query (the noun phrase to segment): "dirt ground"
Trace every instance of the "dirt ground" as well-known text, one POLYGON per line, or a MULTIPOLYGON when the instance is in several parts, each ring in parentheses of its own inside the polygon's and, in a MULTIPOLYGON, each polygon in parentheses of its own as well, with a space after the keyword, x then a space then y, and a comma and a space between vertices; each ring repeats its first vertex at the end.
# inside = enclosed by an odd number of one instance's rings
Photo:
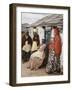
POLYGON ((22 63, 21 68, 21 76, 24 77, 39 76, 47 76, 48 75, 45 70, 45 67, 41 68, 40 68, 37 70, 31 70, 27 68, 27 66, 28 62, 23 63, 25 64, 22 63))

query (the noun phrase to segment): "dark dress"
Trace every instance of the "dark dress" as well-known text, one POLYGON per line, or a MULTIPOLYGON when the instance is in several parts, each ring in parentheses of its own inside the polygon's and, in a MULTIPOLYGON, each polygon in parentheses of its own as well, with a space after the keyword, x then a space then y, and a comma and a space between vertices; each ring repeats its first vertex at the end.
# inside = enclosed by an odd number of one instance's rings
MULTIPOLYGON (((22 50, 22 60, 23 64, 24 62, 29 60, 31 53, 30 49, 28 52, 24 50, 22 50)), ((23 36, 22 39, 22 49, 24 45, 25 47, 25 45, 26 40, 31 47, 32 45, 32 40, 30 36, 28 36, 27 40, 25 36, 23 36)))

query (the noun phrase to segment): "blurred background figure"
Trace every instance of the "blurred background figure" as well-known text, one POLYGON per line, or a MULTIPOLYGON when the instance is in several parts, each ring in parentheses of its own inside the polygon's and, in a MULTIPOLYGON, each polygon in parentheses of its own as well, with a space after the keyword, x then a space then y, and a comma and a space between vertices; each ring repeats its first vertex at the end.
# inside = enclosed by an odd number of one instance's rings
POLYGON ((26 31, 23 36, 22 39, 22 62, 25 63, 23 62, 28 61, 31 54, 31 52, 32 40, 30 36, 28 31, 26 31))

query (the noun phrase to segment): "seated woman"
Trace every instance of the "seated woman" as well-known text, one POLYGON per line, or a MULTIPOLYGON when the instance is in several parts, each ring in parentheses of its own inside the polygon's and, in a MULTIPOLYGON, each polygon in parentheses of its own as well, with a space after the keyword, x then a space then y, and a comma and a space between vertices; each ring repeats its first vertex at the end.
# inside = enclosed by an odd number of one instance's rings
POLYGON ((34 52, 31 56, 28 64, 28 68, 30 68, 32 70, 37 70, 42 64, 45 57, 44 48, 45 50, 46 45, 44 44, 42 44, 38 50, 39 51, 34 52))

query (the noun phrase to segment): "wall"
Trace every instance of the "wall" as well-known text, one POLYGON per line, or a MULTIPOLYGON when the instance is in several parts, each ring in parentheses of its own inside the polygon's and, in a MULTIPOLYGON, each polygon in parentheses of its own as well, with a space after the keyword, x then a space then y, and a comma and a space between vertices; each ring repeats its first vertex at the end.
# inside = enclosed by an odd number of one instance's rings
MULTIPOLYGON (((9 75, 9 4, 12 3, 27 3, 42 4, 55 5, 59 6, 58 5, 62 6, 60 5, 65 6, 70 6, 71 8, 71 12, 72 10, 72 0, 0 0, 0 90, 35 90, 39 89, 40 90, 45 90, 43 89, 48 90, 72 90, 72 82, 70 84, 66 84, 52 85, 35 86, 21 87, 12 87, 8 85, 9 75)), ((72 17, 71 15, 71 19, 72 21, 72 17)), ((72 16, 72 11, 71 14, 72 16)), ((71 28, 72 30, 72 25, 71 28)), ((71 66, 72 69, 72 64, 71 66)), ((72 71, 71 74, 72 76, 72 71)), ((72 63, 72 61, 70 62, 72 63)), ((72 77, 71 80, 72 81, 72 77)), ((72 34, 72 31, 71 32, 72 34)), ((72 48, 71 49, 72 51, 72 48)), ((72 59, 72 56, 71 57, 72 59)))

